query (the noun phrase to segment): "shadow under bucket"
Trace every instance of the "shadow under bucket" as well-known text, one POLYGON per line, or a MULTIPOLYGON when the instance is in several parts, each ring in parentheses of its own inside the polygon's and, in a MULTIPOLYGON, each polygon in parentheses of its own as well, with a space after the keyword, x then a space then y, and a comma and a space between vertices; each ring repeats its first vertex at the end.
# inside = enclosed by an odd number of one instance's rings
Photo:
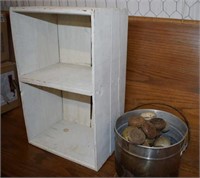
POLYGON ((126 113, 117 119, 115 127, 115 134, 116 138, 115 145, 115 163, 116 169, 118 176, 125 177, 135 177, 133 176, 140 177, 138 176, 144 177, 148 176, 149 177, 169 177, 174 176, 172 177, 178 176, 180 161, 183 151, 187 148, 188 142, 188 125, 182 120, 176 116, 168 112, 152 109, 137 109, 126 113), (151 147, 133 144, 124 139, 121 134, 123 130, 127 127, 128 123, 128 119, 133 116, 137 116, 145 112, 155 112, 156 116, 165 120, 169 125, 169 131, 163 134, 170 139, 171 145, 167 147, 151 147))

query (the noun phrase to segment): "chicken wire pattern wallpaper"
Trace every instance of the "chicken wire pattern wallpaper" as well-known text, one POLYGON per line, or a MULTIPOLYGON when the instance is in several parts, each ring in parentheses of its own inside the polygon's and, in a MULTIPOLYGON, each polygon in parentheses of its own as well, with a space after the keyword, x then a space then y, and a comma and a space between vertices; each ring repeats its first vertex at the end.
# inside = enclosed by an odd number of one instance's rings
POLYGON ((200 20, 200 0, 3 0, 5 1, 1 1, 1 6, 2 10, 7 10, 12 6, 60 6, 83 7, 106 7, 123 8, 127 8, 130 16, 142 16, 151 17, 170 18, 181 19, 200 20))

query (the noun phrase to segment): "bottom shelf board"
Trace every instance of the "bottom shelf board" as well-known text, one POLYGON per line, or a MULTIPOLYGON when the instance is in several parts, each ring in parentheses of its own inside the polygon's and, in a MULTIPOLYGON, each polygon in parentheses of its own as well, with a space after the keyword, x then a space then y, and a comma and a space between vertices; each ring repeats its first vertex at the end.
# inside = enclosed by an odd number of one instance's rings
POLYGON ((65 120, 61 120, 39 135, 33 139, 29 140, 29 143, 33 145, 43 149, 54 154, 62 157, 87 167, 91 169, 96 170, 95 162, 94 141, 94 129, 89 127, 70 122, 65 120))

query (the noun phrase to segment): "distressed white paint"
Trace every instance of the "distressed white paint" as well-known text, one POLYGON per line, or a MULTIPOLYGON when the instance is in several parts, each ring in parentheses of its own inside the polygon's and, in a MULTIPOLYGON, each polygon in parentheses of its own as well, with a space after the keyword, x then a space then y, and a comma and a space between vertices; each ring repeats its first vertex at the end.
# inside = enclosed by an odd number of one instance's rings
POLYGON ((113 152, 114 148, 114 124, 116 120, 124 111, 124 106, 120 103, 124 103, 124 99, 120 98, 125 95, 125 71, 119 71, 121 67, 126 69, 126 55, 127 26, 128 18, 127 11, 123 10, 119 11, 115 10, 111 11, 105 8, 103 12, 96 10, 92 19, 93 24, 96 28, 93 29, 93 42, 92 46, 93 52, 93 65, 94 84, 93 86, 95 90, 93 100, 94 105, 94 109, 93 113, 95 118, 102 118, 95 120, 96 135, 95 138, 97 146, 97 167, 101 167, 105 159, 113 152), (121 43, 125 44, 125 46, 121 46, 121 43), (121 20, 121 16, 123 17, 123 21, 121 20), (122 75, 124 79, 122 82, 122 75), (103 20, 107 18, 107 21, 103 20), (105 146, 109 144, 109 147, 105 146))
POLYGON ((128 16, 126 10, 100 8, 94 9, 89 9, 49 7, 15 8, 11 9, 11 19, 15 51, 20 82, 25 119, 29 142, 39 147, 63 157, 93 169, 98 170, 112 153, 114 149, 114 124, 116 120, 124 111, 125 80, 126 66, 127 30, 128 16), (23 51, 21 45, 28 50, 23 51), (25 30, 20 26, 25 25, 25 30))
POLYGON ((94 108, 95 128, 96 132, 95 139, 95 144, 97 145, 96 152, 97 167, 101 167, 104 162, 111 154, 110 149, 111 139, 110 141, 111 128, 110 130, 111 112, 111 108, 110 103, 111 105, 110 94, 110 83, 111 85, 110 71, 112 55, 112 11, 111 11, 105 9, 100 11, 96 10, 93 16, 92 20, 93 20, 92 25, 94 26, 93 31, 93 41, 92 45, 93 55, 93 71, 94 93, 93 98, 94 108))
POLYGON ((124 113, 125 96, 125 92, 126 64, 126 60, 127 49, 127 45, 128 17, 126 13, 126 11, 120 12, 125 14, 121 15, 118 11, 114 11, 113 14, 112 21, 114 25, 115 23, 115 28, 112 28, 112 37, 113 41, 112 46, 112 52, 111 68, 110 73, 111 71, 111 95, 110 93, 111 99, 111 129, 111 152, 113 151, 115 146, 114 141, 115 137, 114 136, 114 129, 115 123, 118 117, 124 113), (118 66, 116 67, 112 67, 113 66, 118 66))

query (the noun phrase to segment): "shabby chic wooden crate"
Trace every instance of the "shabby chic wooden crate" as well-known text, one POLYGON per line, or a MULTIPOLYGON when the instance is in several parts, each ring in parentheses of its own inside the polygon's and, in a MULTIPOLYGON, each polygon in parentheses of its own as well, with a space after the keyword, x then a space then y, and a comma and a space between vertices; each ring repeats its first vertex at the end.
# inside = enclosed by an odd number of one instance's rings
POLYGON ((125 80, 126 68, 127 32, 128 15, 126 10, 122 9, 90 8, 45 7, 12 7, 10 11, 11 22, 18 73, 25 121, 28 138, 29 143, 60 156, 95 170, 98 170, 114 150, 114 125, 116 120, 124 111, 125 80))

